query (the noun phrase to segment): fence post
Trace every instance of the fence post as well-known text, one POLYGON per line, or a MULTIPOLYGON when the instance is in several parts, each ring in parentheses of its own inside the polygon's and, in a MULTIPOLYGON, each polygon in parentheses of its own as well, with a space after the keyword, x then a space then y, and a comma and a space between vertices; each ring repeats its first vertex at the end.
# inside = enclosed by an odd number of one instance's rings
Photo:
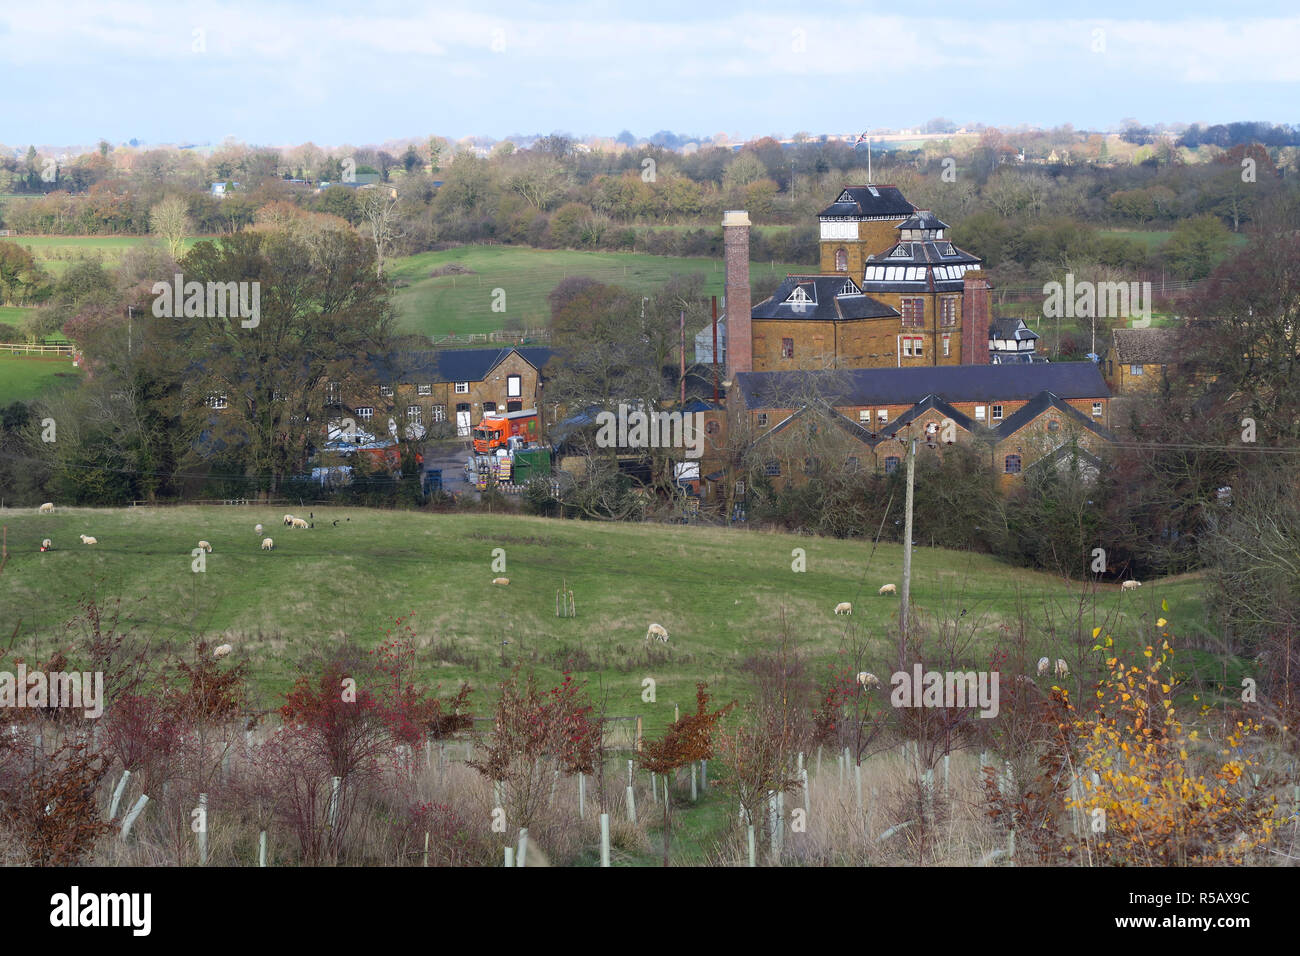
POLYGON ((609 813, 601 813, 600 818, 601 840, 601 867, 610 867, 610 861, 609 813))

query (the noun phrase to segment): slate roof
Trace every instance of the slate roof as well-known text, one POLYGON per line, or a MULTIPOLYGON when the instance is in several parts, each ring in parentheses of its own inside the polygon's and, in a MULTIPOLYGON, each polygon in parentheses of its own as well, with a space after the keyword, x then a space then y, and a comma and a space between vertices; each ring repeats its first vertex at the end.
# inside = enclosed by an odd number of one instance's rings
POLYGON ((822 218, 903 218, 912 216, 917 209, 902 194, 897 187, 890 185, 846 186, 833 203, 818 214, 822 218))
POLYGON ((949 229, 948 225, 940 220, 929 210, 920 210, 914 215, 895 227, 901 230, 909 229, 914 230, 932 230, 949 229))
POLYGON ((752 319, 801 319, 829 321, 854 319, 899 317, 900 313, 893 308, 863 293, 859 284, 847 275, 789 275, 772 295, 751 308, 752 319), (799 290, 810 302, 788 301, 799 290))
POLYGON ((972 268, 979 268, 982 260, 958 248, 948 241, 927 239, 898 242, 883 253, 870 255, 865 261, 863 287, 865 292, 959 292, 964 290, 962 274, 972 268), (896 275, 887 271, 891 266, 899 269, 896 275), (908 273, 908 269, 920 269, 915 273, 908 273))
POLYGON ((453 349, 433 351, 399 353, 376 360, 372 363, 377 380, 383 384, 478 382, 484 381, 489 373, 512 352, 517 352, 530 364, 541 370, 555 353, 553 349, 541 347, 508 347, 499 349, 453 349))
POLYGON ((1040 338, 1038 334, 1026 326, 1023 319, 1016 317, 994 317, 991 321, 989 329, 989 336, 990 340, 998 339, 1016 341, 1036 340, 1040 338))
MULTIPOLYGON (((1027 404, 1003 420, 999 426, 994 430, 999 439, 1007 438, 1027 425, 1050 408, 1058 411, 1067 419, 1090 430, 1107 441, 1115 441, 1117 436, 1068 404, 1057 395, 1045 390, 1031 399, 1027 404)), ((1046 367, 1059 368, 1060 364, 1046 367)))
POLYGON ((1119 364, 1170 364, 1176 360, 1179 343, 1178 329, 1146 328, 1144 329, 1116 329, 1112 331, 1112 342, 1119 364))
POLYGON ((971 433, 975 433, 979 430, 984 430, 984 426, 934 395, 929 395, 900 415, 893 421, 881 426, 878 433, 883 437, 888 437, 911 423, 925 412, 932 409, 953 420, 956 425, 971 433))
POLYGON ((948 402, 1027 401, 1046 390, 1064 399, 1108 398, 1111 394, 1097 365, 1091 361, 1042 364, 969 365, 841 370, 749 372, 737 373, 736 382, 746 409, 773 407, 773 401, 785 401, 789 396, 819 394, 836 406, 912 405, 931 395, 948 402))

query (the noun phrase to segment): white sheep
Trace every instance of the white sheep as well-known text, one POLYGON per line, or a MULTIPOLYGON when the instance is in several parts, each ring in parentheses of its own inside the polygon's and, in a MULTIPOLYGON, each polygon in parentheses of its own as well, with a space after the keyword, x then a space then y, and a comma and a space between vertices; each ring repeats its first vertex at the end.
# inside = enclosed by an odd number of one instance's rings
POLYGON ((1056 677, 1064 677, 1068 676, 1069 670, 1067 663, 1063 659, 1059 659, 1056 661, 1054 673, 1056 677))
POLYGON ((882 586, 879 590, 879 595, 894 594, 896 593, 896 587, 893 583, 889 583, 882 586))
POLYGON ((233 649, 231 644, 223 644, 214 649, 213 654, 214 658, 220 659, 231 653, 233 649))
POLYGON ((38 509, 39 513, 54 513, 54 504, 51 502, 45 502, 40 505, 38 509))
POLYGON ((307 529, 309 526, 307 520, 295 517, 291 520, 291 527, 295 529, 307 529))
POLYGON ((669 639, 668 633, 664 627, 657 623, 651 623, 647 631, 646 639, 647 647, 652 637, 661 643, 668 643, 669 639))
POLYGON ((283 517, 283 524, 286 526, 290 526, 294 519, 294 516, 290 514, 285 514, 283 517))
POLYGON ((267 537, 262 540, 261 545, 261 549, 264 550, 269 551, 273 549, 273 538, 267 537))
POLYGON ((46 538, 42 540, 41 549, 43 551, 47 551, 52 549, 52 544, 51 539, 46 538))
POLYGON ((1041 657, 1037 663, 1037 672, 1040 677, 1046 674, 1050 666, 1050 659, 1047 657, 1041 657))
POLYGON ((1127 580, 1121 583, 1122 590, 1134 590, 1141 587, 1142 583, 1136 580, 1127 580))
POLYGON ((263 531, 263 525, 259 523, 255 525, 255 533, 260 535, 263 531))
POLYGON ((510 579, 506 577, 499 577, 493 579, 492 584, 504 586, 509 585, 510 579))
POLYGON ((873 674, 864 671, 857 674, 857 682, 860 686, 867 687, 880 687, 880 680, 873 674))
POLYGON ((212 553, 212 546, 208 541, 204 540, 199 540, 197 547, 208 553, 212 553))
POLYGON ((848 615, 852 615, 852 606, 850 602, 841 602, 835 606, 834 613, 837 615, 843 614, 848 615))
POLYGON ((81 540, 84 545, 95 545, 98 543, 96 537, 88 536, 83 534, 79 536, 81 540))

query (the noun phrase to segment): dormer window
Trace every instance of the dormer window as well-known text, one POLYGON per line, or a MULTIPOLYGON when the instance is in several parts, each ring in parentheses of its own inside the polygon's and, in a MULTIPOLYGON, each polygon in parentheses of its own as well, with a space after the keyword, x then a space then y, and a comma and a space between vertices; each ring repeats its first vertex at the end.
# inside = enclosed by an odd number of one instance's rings
POLYGON ((861 294, 861 291, 851 279, 845 281, 845 283, 841 288, 837 294, 841 296, 856 295, 861 294))
POLYGON ((911 258, 911 247, 909 243, 900 243, 891 254, 891 257, 900 258, 911 258))
POLYGON ((939 251, 942 256, 954 256, 957 254, 953 245, 949 242, 939 243, 939 251))
POLYGON ((786 301, 797 306, 804 306, 814 304, 813 298, 809 296, 806 290, 801 286, 797 286, 789 296, 786 301))

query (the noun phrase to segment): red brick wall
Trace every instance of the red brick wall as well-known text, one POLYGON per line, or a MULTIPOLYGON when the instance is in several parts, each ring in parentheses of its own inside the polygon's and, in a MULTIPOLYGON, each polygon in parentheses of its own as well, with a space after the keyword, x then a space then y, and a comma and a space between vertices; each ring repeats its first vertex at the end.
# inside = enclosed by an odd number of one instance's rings
POLYGON ((732 378, 736 372, 753 370, 753 346, 751 324, 751 303, 749 269, 749 219, 745 211, 730 211, 723 214, 725 260, 727 340, 726 347, 728 378, 732 378))

